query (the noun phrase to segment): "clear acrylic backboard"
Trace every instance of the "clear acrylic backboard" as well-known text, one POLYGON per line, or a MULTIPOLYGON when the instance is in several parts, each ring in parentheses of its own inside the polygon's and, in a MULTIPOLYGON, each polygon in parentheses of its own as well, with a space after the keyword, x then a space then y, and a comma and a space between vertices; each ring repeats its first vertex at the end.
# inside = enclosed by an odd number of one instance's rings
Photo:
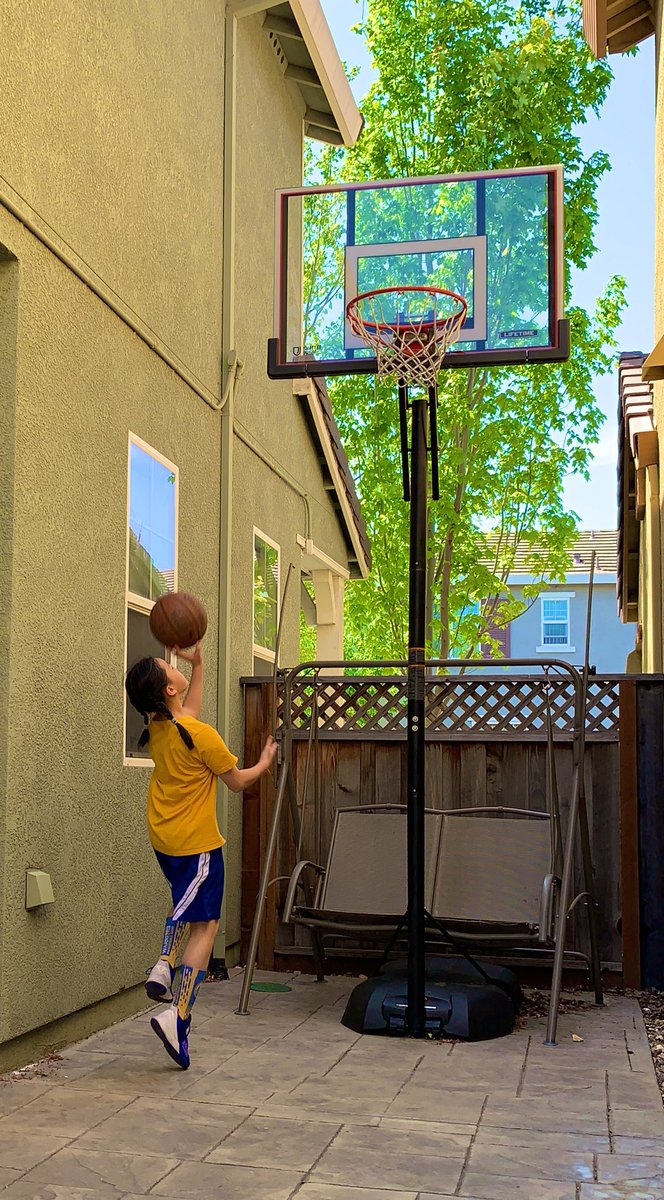
POLYGON ((443 368, 562 360, 569 356, 569 329, 564 317, 563 248, 563 183, 560 165, 504 171, 280 190, 276 196, 274 330, 268 345, 268 375, 277 377, 376 373, 376 358, 351 329, 345 311, 353 296, 375 289, 409 285, 445 288, 466 298, 468 309, 458 340, 445 354, 443 368))

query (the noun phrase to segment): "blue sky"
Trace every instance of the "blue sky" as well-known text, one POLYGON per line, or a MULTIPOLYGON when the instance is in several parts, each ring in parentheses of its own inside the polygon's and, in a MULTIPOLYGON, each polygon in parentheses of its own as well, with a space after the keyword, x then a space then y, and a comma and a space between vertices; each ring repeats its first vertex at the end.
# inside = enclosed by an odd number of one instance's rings
MULTIPOLYGON (((599 187, 600 218, 596 234, 598 251, 585 272, 574 275, 573 284, 575 301, 590 309, 613 273, 626 276, 628 305, 619 334, 619 350, 650 350, 653 336, 654 174, 654 37, 642 44, 636 56, 610 56, 615 79, 599 119, 592 114, 580 134, 586 154, 601 148, 608 152, 613 169, 599 187)), ((616 453, 617 374, 596 381, 596 396, 607 418, 594 459, 591 481, 571 480, 566 490, 566 504, 578 513, 582 528, 613 528, 616 522, 616 453)), ((351 33, 349 28, 360 20, 366 0, 320 0, 342 58, 350 65, 362 68, 352 87, 359 102, 372 82, 371 62, 361 36, 351 33)))

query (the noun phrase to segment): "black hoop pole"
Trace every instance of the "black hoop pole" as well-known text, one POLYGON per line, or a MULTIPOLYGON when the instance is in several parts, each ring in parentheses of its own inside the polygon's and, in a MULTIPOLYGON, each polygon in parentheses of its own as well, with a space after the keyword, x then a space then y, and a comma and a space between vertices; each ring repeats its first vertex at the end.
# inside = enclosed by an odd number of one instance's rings
MULTIPOLYGON (((412 402, 409 607, 409 633, 407 691, 407 802, 408 886, 408 1003, 407 1028, 411 1036, 422 1039, 425 1035, 425 928, 426 922, 424 889, 425 867, 425 654, 427 490, 426 401, 423 397, 412 402)), ((398 387, 408 389, 401 379, 398 387)))

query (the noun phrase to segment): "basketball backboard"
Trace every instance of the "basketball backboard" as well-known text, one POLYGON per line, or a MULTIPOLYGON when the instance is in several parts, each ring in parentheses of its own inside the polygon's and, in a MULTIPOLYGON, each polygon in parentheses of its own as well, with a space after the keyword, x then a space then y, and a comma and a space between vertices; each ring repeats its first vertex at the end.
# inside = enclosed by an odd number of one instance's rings
POLYGON ((346 317, 346 304, 360 292, 408 284, 445 288, 465 296, 469 308, 458 340, 443 359, 445 368, 562 360, 569 355, 569 329, 563 313, 563 198, 562 167, 550 166, 458 175, 279 190, 276 196, 274 335, 268 346, 268 373, 271 378, 376 373, 376 361, 371 352, 352 331, 346 317))

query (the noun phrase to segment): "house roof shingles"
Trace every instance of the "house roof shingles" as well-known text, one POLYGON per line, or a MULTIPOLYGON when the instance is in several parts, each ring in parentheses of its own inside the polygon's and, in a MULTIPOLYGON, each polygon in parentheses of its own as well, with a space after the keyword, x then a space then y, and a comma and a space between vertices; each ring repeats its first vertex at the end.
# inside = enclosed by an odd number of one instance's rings
MULTIPOLYGON (((596 552, 595 567, 596 572, 616 573, 617 568, 618 548, 618 530, 594 530, 582 531, 577 534, 569 552, 570 560, 567 569, 568 573, 586 573, 590 570, 592 551, 596 552)), ((544 548, 534 544, 522 543, 516 548, 514 562, 511 573, 531 573, 533 560, 540 552, 544 553, 544 548)))

